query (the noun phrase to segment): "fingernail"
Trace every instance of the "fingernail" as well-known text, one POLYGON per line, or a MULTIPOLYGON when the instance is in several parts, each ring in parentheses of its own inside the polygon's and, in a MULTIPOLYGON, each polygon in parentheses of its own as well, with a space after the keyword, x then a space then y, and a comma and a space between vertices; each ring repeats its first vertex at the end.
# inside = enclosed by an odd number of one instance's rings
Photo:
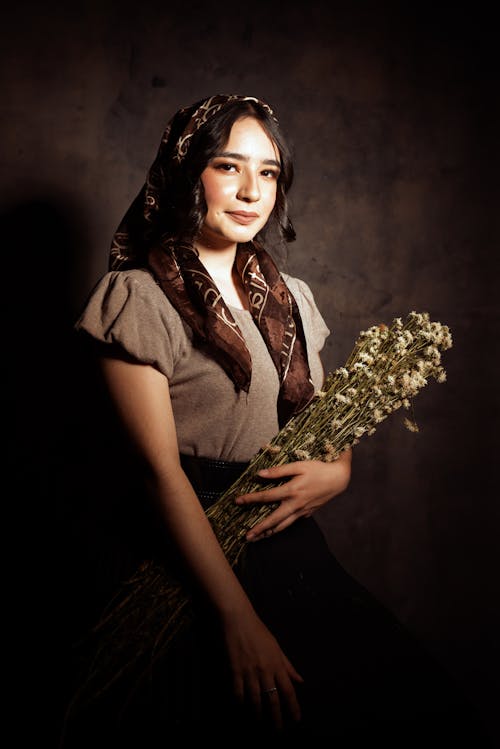
POLYGON ((248 533, 246 537, 248 541, 250 541, 254 540, 255 536, 255 534, 253 533, 248 533))
POLYGON ((262 469, 257 473, 262 476, 267 476, 269 473, 268 469, 262 469))
POLYGON ((235 499, 235 503, 239 505, 243 504, 243 499, 238 497, 238 498, 235 499))

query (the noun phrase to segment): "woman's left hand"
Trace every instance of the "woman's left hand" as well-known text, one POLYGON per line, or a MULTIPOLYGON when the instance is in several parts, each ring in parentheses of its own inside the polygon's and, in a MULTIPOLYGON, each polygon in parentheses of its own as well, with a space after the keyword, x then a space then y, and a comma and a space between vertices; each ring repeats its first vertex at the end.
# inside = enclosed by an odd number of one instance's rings
POLYGON ((280 502, 279 506, 271 513, 248 532, 246 537, 248 541, 256 541, 285 529, 300 517, 308 517, 315 511, 347 488, 350 479, 352 450, 345 450, 336 461, 329 463, 318 460, 297 461, 259 471, 257 475, 266 479, 275 480, 290 479, 281 485, 240 496, 235 500, 238 505, 280 502))

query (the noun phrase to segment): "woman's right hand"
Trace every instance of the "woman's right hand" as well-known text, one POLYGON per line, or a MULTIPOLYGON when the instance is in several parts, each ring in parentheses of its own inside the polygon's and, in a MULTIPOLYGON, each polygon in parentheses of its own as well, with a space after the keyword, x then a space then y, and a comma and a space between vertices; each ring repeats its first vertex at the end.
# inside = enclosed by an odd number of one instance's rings
POLYGON ((250 703, 259 719, 269 719, 278 732, 282 729, 287 717, 299 722, 301 714, 294 683, 302 683, 303 679, 282 651, 276 639, 256 614, 252 612, 239 618, 229 618, 224 621, 224 632, 231 668, 235 695, 241 703, 250 703))

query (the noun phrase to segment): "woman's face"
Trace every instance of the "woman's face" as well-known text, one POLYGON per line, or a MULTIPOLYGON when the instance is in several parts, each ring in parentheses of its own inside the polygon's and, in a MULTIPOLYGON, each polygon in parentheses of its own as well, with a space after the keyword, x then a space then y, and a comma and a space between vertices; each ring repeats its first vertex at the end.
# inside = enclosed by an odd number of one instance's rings
POLYGON ((276 199, 277 183, 280 171, 280 163, 279 152, 259 122, 251 117, 245 117, 236 121, 232 126, 229 139, 218 154, 211 160, 201 175, 207 209, 205 220, 199 238, 201 243, 205 242, 211 247, 226 248, 231 245, 250 241, 265 225, 274 207, 276 199))

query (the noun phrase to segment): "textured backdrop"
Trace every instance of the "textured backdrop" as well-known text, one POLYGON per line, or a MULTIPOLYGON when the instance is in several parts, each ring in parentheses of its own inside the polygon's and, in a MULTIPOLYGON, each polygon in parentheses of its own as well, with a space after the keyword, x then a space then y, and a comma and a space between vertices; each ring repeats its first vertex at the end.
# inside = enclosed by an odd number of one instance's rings
POLYGON ((244 11, 240 5, 164 1, 132 3, 18 3, 4 12, 1 39, 2 110, 1 187, 4 271, 2 296, 8 364, 9 449, 13 459, 13 554, 29 561, 20 571, 22 599, 34 568, 44 583, 29 587, 31 600, 43 599, 46 631, 57 635, 60 604, 53 540, 65 530, 60 508, 51 501, 64 454, 61 438, 71 417, 72 387, 64 376, 65 347, 69 328, 93 283, 105 271, 111 234, 140 186, 157 149, 165 123, 177 108, 213 93, 245 93, 264 98, 274 106, 293 145, 297 172, 290 203, 298 240, 289 246, 285 270, 308 281, 332 333, 324 353, 327 370, 342 365, 360 329, 415 309, 451 326, 455 346, 443 357, 449 380, 444 386, 432 382, 414 401, 419 434, 405 431, 397 414, 384 423, 374 437, 356 447, 351 488, 321 512, 320 520, 331 545, 347 568, 401 617, 451 669, 480 708, 491 731, 498 735, 494 712, 498 696, 499 528, 497 477, 498 198, 497 177, 498 99, 492 21, 479 2, 462 10, 424 6, 402 10, 403 3, 254 3, 244 11))

